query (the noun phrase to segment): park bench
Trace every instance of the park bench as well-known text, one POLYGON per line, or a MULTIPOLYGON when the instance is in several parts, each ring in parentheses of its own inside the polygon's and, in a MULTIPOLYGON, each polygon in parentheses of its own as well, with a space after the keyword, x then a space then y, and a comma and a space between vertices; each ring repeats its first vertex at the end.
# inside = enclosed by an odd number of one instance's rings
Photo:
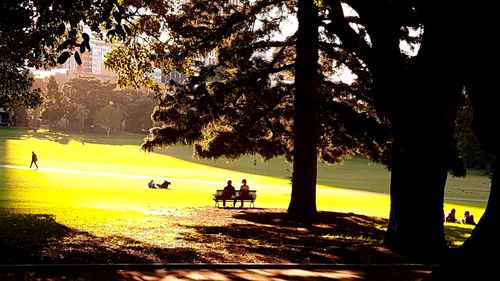
MULTIPOLYGON (((241 200, 243 200, 243 202, 247 202, 251 203, 249 205, 250 207, 254 207, 254 203, 256 198, 256 190, 249 190, 248 193, 248 197, 247 195, 244 199, 239 199, 240 191, 236 189, 235 194, 235 195, 229 198, 225 198, 226 202, 230 202, 233 203, 233 207, 235 207, 235 201, 236 199, 236 203, 241 202, 241 200)), ((215 206, 219 208, 219 202, 222 202, 224 199, 223 194, 223 190, 216 190, 216 194, 213 194, 213 199, 215 202, 215 206)))

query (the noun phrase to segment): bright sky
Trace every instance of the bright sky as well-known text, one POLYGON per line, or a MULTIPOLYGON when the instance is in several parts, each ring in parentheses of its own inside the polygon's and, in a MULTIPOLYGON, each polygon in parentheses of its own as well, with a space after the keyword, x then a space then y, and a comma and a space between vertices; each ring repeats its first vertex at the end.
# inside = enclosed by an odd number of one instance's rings
POLYGON ((41 79, 57 74, 66 74, 67 70, 68 69, 60 68, 55 68, 57 69, 45 70, 32 69, 32 71, 36 79, 41 79))

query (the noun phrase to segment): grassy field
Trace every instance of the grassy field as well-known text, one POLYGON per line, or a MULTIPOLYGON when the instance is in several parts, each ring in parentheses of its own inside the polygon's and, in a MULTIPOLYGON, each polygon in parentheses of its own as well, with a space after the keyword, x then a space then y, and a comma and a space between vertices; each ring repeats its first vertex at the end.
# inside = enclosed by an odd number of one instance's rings
MULTIPOLYGON (((163 223, 166 216, 179 216, 189 208, 213 206, 212 195, 215 190, 223 187, 227 179, 232 179, 237 185, 242 178, 246 178, 251 188, 258 190, 256 206, 263 208, 287 208, 290 196, 290 165, 280 158, 265 162, 248 155, 235 162, 193 159, 188 147, 178 146, 153 153, 146 153, 138 149, 143 137, 133 134, 112 134, 109 139, 99 134, 82 135, 43 131, 34 132, 22 129, 0 128, 0 208, 10 213, 23 214, 47 214, 54 218, 57 223, 75 229, 87 232, 98 237, 109 237, 125 233, 132 239, 149 243, 167 243, 177 237, 178 233, 160 233, 153 229, 163 223), (165 178, 173 183, 170 190, 146 189, 146 183, 151 179, 160 182, 165 178), (28 169, 33 149, 38 154, 40 170, 28 169)), ((358 214, 370 216, 387 217, 389 209, 389 199, 388 192, 389 174, 384 167, 356 157, 339 165, 319 164, 318 177, 317 202, 319 210, 358 214)), ((484 200, 488 197, 489 179, 473 171, 466 179, 450 179, 447 184, 447 197, 484 200)), ((459 214, 468 208, 478 220, 484 211, 485 202, 447 200, 445 208, 455 207, 459 214)), ((454 225, 447 235, 459 243, 471 230, 468 226, 454 225)))

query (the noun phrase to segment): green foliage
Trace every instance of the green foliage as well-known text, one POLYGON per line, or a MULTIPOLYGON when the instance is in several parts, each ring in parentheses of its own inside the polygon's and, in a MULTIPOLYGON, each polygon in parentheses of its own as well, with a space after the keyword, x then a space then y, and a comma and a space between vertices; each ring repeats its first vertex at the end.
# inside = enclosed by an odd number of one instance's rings
POLYGON ((12 61, 4 60, 0 57, 0 107, 7 107, 14 108, 23 105, 31 108, 34 107, 42 101, 40 89, 32 89, 31 86, 34 79, 27 69, 12 61))
POLYGON ((108 82, 102 82, 100 79, 88 77, 76 77, 65 83, 62 88, 62 93, 66 111, 65 116, 69 121, 71 127, 82 130, 85 128, 89 128, 93 122, 93 117, 99 109, 109 104, 110 101, 114 101, 113 97, 115 97, 114 92, 115 85, 108 82))
POLYGON ((144 129, 149 129, 152 124, 150 116, 157 103, 151 95, 143 91, 117 89, 115 84, 103 81, 99 79, 90 77, 77 77, 68 81, 59 89, 53 76, 48 81, 44 95, 44 101, 42 115, 43 119, 53 123, 61 120, 61 118, 68 120, 70 129, 86 130, 96 124, 94 120, 98 111, 112 103, 121 111, 122 117, 120 121, 120 126, 110 126, 116 129, 121 129, 121 122, 125 120, 125 126, 123 129, 134 132, 140 132, 144 129))
MULTIPOLYGON (((281 154, 291 158, 293 150, 294 84, 296 34, 282 34, 281 29, 296 13, 296 3, 288 1, 241 1, 241 5, 235 5, 220 1, 184 1, 180 10, 170 11, 168 4, 162 8, 157 2, 148 10, 148 14, 136 19, 132 33, 141 35, 143 39, 131 38, 119 49, 109 56, 108 66, 117 71, 123 85, 150 86, 149 82, 143 78, 157 66, 167 72, 174 65, 182 71, 191 75, 183 85, 173 83, 157 94, 160 103, 153 115, 155 127, 143 147, 148 150, 177 143, 194 144, 195 152, 198 156, 210 158, 221 157, 236 158, 244 154, 258 154, 265 160, 281 154), (158 31, 161 26, 168 31, 168 38, 158 38, 158 31), (211 54, 215 56, 210 65, 205 63, 211 54), (151 14, 155 15, 155 23, 149 21, 151 14)), ((387 133, 381 121, 374 112, 367 94, 368 84, 363 81, 357 81, 350 85, 333 79, 338 65, 355 65, 350 55, 342 52, 340 48, 333 49, 332 38, 324 32, 320 35, 321 48, 320 111, 320 158, 331 163, 340 161, 344 157, 359 154, 366 154, 378 160, 387 140, 387 133)), ((361 75, 368 76, 358 63, 356 71, 361 75)), ((321 9, 322 18, 326 16, 326 9, 321 9)))
POLYGON ((154 107, 158 104, 155 100, 151 95, 139 92, 131 91, 124 91, 119 95, 126 95, 130 97, 130 101, 122 105, 125 109, 126 114, 125 119, 125 130, 132 132, 141 132, 152 127, 152 122, 151 117, 154 107))
POLYGON ((23 0, 19 1, 1 1, 0 9, 3 13, 0 22, 0 56, 9 57, 13 60, 22 64, 26 61, 28 66, 35 67, 42 67, 53 66, 57 63, 63 63, 72 55, 77 53, 76 48, 83 46, 82 52, 89 49, 89 36, 84 34, 79 37, 79 32, 84 24, 92 27, 93 31, 99 31, 98 27, 100 22, 112 17, 111 12, 106 12, 113 9, 117 10, 119 5, 116 0, 104 0, 90 1, 86 0, 66 1, 53 0, 45 1, 34 1, 23 0))
POLYGON ((99 110, 95 113, 94 119, 98 125, 102 126, 107 132, 109 138, 109 132, 114 129, 120 129, 123 119, 123 115, 121 111, 117 107, 112 104, 114 103, 110 103, 99 110))
POLYGON ((14 109, 14 114, 12 118, 14 122, 14 126, 23 127, 29 126, 28 125, 28 115, 26 107, 22 106, 19 106, 14 109))
POLYGON ((86 34, 79 35, 84 24, 91 26, 93 31, 99 32, 99 23, 112 17, 111 10, 119 10, 125 13, 116 0, 104 0, 90 1, 86 0, 66 1, 55 0, 41 1, 19 0, 21 1, 0 1, 0 10, 3 14, 0 18, 0 68, 2 72, 0 76, 0 107, 14 107, 18 105, 33 107, 41 102, 40 89, 30 90, 29 86, 32 81, 28 74, 27 67, 41 68, 54 66, 58 63, 63 63, 69 58, 73 56, 77 62, 81 63, 80 55, 76 49, 79 48, 80 53, 90 49, 89 41, 90 37, 86 34))
POLYGON ((59 90, 59 86, 54 76, 51 76, 48 81, 45 90, 43 94, 44 101, 42 107, 42 113, 41 118, 45 120, 49 121, 49 124, 60 120, 64 116, 65 112, 61 91, 59 90))
POLYGON ((457 141, 457 146, 459 153, 463 158, 467 167, 470 168, 486 169, 493 162, 492 156, 481 150, 479 142, 472 131, 471 124, 473 117, 472 107, 467 95, 463 95, 462 101, 457 116, 455 134, 457 141))

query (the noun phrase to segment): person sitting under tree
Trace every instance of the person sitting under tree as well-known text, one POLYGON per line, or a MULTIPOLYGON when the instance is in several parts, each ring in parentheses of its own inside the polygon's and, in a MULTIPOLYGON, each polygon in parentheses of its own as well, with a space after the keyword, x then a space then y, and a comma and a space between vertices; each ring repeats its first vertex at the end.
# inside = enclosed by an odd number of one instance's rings
POLYGON ((474 217, 469 211, 465 211, 464 213, 464 217, 462 219, 462 224, 465 224, 476 225, 475 220, 474 222, 474 217))
POLYGON ((457 223, 459 222, 456 217, 456 211, 453 207, 447 214, 445 220, 446 222, 457 223))

